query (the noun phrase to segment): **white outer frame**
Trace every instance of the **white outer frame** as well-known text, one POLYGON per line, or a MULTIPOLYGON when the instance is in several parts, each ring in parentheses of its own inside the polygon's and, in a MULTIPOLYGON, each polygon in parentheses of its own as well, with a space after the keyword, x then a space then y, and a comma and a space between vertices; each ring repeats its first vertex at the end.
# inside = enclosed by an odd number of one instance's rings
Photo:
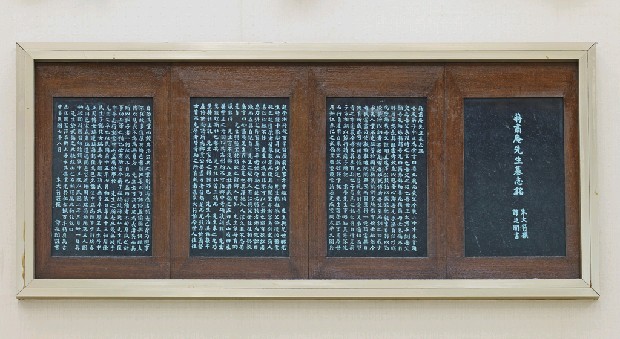
POLYGON ((597 214, 597 169, 595 103, 595 43, 504 43, 470 44, 271 44, 231 43, 204 44, 137 43, 17 43, 17 299, 50 298, 138 298, 161 299, 192 298, 351 299, 599 299, 599 274, 597 214), (34 279, 34 63, 39 61, 301 61, 545 61, 568 60, 579 62, 579 119, 581 230, 581 279, 537 279, 381 280, 245 280, 153 279, 34 279))

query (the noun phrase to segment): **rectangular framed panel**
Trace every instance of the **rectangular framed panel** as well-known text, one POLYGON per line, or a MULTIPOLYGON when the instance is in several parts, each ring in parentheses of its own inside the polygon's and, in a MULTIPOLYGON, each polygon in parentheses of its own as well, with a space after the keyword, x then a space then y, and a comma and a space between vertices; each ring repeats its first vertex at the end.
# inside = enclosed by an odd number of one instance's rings
POLYGON ((448 214, 448 277, 455 278, 580 278, 580 236, 579 173, 578 80, 576 63, 535 63, 521 64, 507 63, 503 64, 464 64, 447 66, 447 95, 448 101, 447 202, 452 210, 448 214))
POLYGON ((168 184, 167 105, 168 89, 163 85, 169 75, 166 66, 156 65, 100 64, 96 67, 84 64, 40 63, 36 65, 36 95, 35 136, 36 278, 165 278, 169 276, 168 227, 168 184))
MULTIPOLYGON (((18 298, 356 298, 439 298, 598 299, 598 250, 594 82, 595 43, 521 44, 383 44, 379 45, 275 44, 82 44, 21 43, 17 45, 17 202, 18 298), (152 249, 133 256, 52 254, 52 162, 54 99, 152 99, 153 118, 152 249), (328 250, 328 174, 327 170, 328 100, 391 100, 400 98, 425 99, 427 182, 427 249, 374 257, 370 252, 353 255, 328 250), (539 100, 562 99, 564 144, 565 256, 555 249, 547 253, 515 252, 466 253, 465 184, 465 103, 480 100, 539 100), (192 131, 192 100, 262 99, 288 99, 289 128, 289 159, 287 252, 250 257, 223 247, 224 255, 196 251, 191 254, 191 199, 192 187, 190 135, 223 134, 207 127, 192 131)), ((225 193, 226 199, 242 199, 235 192, 225 193)), ((222 159, 238 159, 225 151, 222 159)), ((527 219, 528 237, 532 231, 531 219, 527 219)), ((524 225, 521 218, 518 227, 522 238, 524 225)), ((271 154, 268 146, 257 154, 271 154)), ((368 114, 364 106, 355 114, 368 114)), ((223 244, 236 242, 231 235, 223 244)), ((233 116, 244 117, 234 109, 233 116)))
POLYGON ((426 98, 326 98, 327 118, 326 152, 327 156, 327 257, 427 257, 427 161, 426 98))
POLYGON ((381 279, 441 278, 445 277, 445 256, 440 245, 444 236, 442 228, 441 195, 443 190, 441 141, 443 137, 443 66, 378 64, 359 64, 355 65, 337 65, 312 68, 311 80, 314 85, 311 132, 312 158, 310 172, 310 266, 310 277, 317 279, 381 279))
POLYGON ((172 66, 172 94, 174 99, 172 109, 172 156, 177 161, 172 170, 172 278, 236 278, 291 279, 307 277, 307 204, 305 138, 307 123, 307 100, 303 87, 307 80, 306 72, 292 65, 222 64, 187 64, 172 66), (296 135, 296 140, 289 139, 288 135, 296 135))
POLYGON ((288 98, 191 98, 190 165, 191 198, 190 203, 190 257, 288 257, 289 251, 289 143, 289 111, 290 103, 288 98))
POLYGON ((53 98, 52 181, 53 185, 52 222, 52 257, 152 256, 153 148, 153 98, 53 98))
POLYGON ((465 257, 550 256, 566 256, 565 204, 564 121, 563 98, 484 98, 484 99, 464 99, 464 234, 465 257))

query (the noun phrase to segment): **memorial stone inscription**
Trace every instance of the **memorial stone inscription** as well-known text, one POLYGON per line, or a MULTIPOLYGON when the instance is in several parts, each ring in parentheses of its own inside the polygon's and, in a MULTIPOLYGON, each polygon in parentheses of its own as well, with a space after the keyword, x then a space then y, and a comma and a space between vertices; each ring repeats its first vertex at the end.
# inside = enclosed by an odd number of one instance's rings
POLYGON ((288 256, 288 217, 289 201, 288 136, 289 98, 190 98, 191 112, 191 157, 190 256, 238 257, 277 257, 288 256))
POLYGON ((564 256, 566 252, 565 229, 565 192, 563 98, 496 98, 492 99, 464 99, 464 160, 465 256, 564 256))
POLYGON ((153 100, 149 98, 55 98, 53 102, 53 163, 52 168, 53 192, 51 248, 53 256, 150 256, 152 252, 152 184, 153 100))
POLYGON ((427 218, 426 98, 328 98, 326 103, 327 115, 327 241, 328 256, 339 257, 422 257, 427 255, 427 218))

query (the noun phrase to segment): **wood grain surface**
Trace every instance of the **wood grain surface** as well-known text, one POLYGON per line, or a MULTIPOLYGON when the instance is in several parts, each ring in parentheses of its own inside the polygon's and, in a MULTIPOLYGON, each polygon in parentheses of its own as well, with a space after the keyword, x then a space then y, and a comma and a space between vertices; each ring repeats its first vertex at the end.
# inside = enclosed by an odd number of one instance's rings
POLYGON ((485 278, 489 279, 510 278, 578 278, 580 274, 580 230, 579 185, 578 100, 577 63, 474 63, 472 64, 449 64, 446 69, 446 111, 447 115, 446 134, 446 177, 447 183, 446 200, 446 216, 448 240, 448 278, 485 278), (533 256, 511 257, 464 257, 464 219, 463 200, 464 196, 463 167, 464 141, 463 120, 463 98, 493 98, 496 97, 564 97, 565 182, 566 216, 566 257, 537 257, 533 256))
POLYGON ((217 278, 254 279, 365 279, 578 278, 580 274, 580 259, 578 81, 577 63, 541 63, 245 63, 41 63, 35 65, 35 174, 36 278, 217 278), (51 257, 51 209, 52 203, 51 158, 53 97, 154 97, 153 257, 51 257), (463 99, 493 97, 564 97, 564 114, 566 197, 566 257, 464 257, 463 196, 463 99), (326 233, 326 97, 427 97, 428 256, 422 258, 328 257, 326 233), (290 124, 289 257, 201 257, 189 255, 190 153, 190 97, 290 97, 290 124))
POLYGON ((169 184, 168 101, 169 68, 166 64, 148 63, 37 63, 35 70, 35 246, 35 278, 169 278, 169 184), (94 257, 69 257, 51 256, 52 192, 52 131, 53 109, 52 105, 54 97, 152 97, 154 105, 153 144, 153 170, 152 237, 153 245, 151 257, 124 257, 116 256, 94 257))

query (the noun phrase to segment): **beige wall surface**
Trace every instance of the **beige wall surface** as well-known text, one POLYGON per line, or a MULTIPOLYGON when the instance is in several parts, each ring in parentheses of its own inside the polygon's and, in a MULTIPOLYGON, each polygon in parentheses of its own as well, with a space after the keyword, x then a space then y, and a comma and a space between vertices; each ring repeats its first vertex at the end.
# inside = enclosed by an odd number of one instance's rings
POLYGON ((354 338, 401 337, 445 338, 620 338, 620 226, 620 181, 617 176, 620 165, 620 143, 617 130, 620 125, 620 3, 615 0, 472 0, 468 1, 392 0, 228 0, 224 1, 202 0, 1 0, 0 5, 0 160, 0 296, 0 338, 142 338, 259 337, 273 338, 310 337, 354 338), (15 218, 16 196, 15 44, 19 41, 72 42, 335 42, 379 43, 442 42, 546 42, 597 41, 597 81, 600 213, 601 297, 599 301, 104 301, 100 300, 20 301, 15 300, 16 234, 15 218))

